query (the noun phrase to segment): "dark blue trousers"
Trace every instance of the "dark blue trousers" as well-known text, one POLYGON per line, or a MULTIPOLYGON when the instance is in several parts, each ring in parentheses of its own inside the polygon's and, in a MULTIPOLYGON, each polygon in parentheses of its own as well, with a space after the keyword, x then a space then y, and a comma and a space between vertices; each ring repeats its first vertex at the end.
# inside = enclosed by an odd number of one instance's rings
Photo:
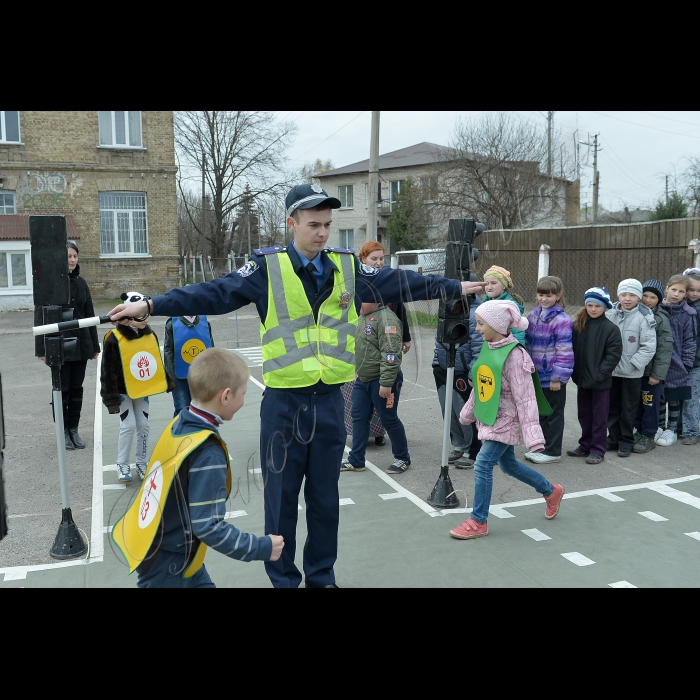
POLYGON ((265 534, 275 534, 284 536, 285 545, 279 561, 265 563, 266 571, 274 588, 297 588, 301 582, 301 574, 295 564, 297 519, 301 486, 303 480, 307 531, 303 555, 303 567, 306 583, 311 586, 322 587, 335 583, 333 567, 337 557, 337 541, 339 514, 339 499, 338 482, 347 434, 344 425, 344 403, 339 386, 328 393, 304 394, 280 389, 266 388, 261 405, 261 434, 260 453, 264 488, 265 534))
POLYGON ((635 425, 635 429, 649 438, 654 438, 656 434, 659 424, 660 401, 663 389, 662 381, 655 385, 649 385, 649 377, 643 376, 641 382, 641 397, 636 416, 635 425))
POLYGON ((392 390, 394 397, 394 404, 392 408, 386 408, 387 400, 379 396, 379 378, 370 382, 355 381, 352 394, 352 410, 353 426, 352 449, 347 457, 350 463, 357 467, 365 466, 365 454, 369 436, 369 428, 373 408, 375 408, 390 439, 394 458, 410 462, 407 440, 404 427, 398 416, 397 412, 403 378, 403 374, 400 370, 392 390))

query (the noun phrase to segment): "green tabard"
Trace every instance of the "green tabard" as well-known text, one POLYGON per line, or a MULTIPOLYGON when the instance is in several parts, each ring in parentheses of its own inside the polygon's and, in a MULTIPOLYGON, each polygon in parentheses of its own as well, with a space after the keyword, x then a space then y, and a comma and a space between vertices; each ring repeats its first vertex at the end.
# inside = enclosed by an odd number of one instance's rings
MULTIPOLYGON (((483 344, 479 355, 472 369, 475 396, 474 403, 474 412, 477 419, 485 425, 493 425, 496 419, 500 402, 502 378, 502 370, 506 360, 512 350, 518 346, 517 342, 495 349, 490 349, 487 343, 483 344)), ((539 414, 546 416, 551 415, 552 411, 542 391, 537 372, 533 372, 532 376, 539 414)))

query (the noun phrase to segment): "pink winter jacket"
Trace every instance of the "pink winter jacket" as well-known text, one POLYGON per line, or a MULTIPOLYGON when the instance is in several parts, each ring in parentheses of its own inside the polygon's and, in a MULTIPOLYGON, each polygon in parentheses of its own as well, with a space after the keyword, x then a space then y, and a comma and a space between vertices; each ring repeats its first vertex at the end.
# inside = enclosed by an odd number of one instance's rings
MULTIPOLYGON (((519 344, 509 354, 503 367, 500 404, 496 420, 493 426, 485 425, 476 419, 474 413, 474 390, 461 412, 459 420, 463 425, 476 422, 480 441, 491 440, 510 445, 524 444, 532 451, 544 450, 545 442, 539 420, 539 416, 533 382, 530 377, 535 368, 532 360, 524 348, 519 344)), ((493 350, 518 341, 510 333, 506 338, 496 342, 489 342, 488 347, 493 350)))

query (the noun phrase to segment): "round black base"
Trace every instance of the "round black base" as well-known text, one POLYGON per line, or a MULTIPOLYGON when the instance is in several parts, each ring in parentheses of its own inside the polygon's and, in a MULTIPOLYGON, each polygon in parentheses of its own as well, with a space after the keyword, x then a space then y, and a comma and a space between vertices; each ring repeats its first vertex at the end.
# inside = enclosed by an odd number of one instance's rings
POLYGON ((62 510, 62 521, 50 552, 51 557, 61 560, 75 558, 85 554, 87 551, 88 547, 72 518, 71 508, 62 510))
POLYGON ((449 476, 448 467, 441 467, 441 473, 430 495, 427 499, 427 503, 434 507, 447 508, 455 508, 459 506, 459 501, 455 493, 455 490, 449 476))

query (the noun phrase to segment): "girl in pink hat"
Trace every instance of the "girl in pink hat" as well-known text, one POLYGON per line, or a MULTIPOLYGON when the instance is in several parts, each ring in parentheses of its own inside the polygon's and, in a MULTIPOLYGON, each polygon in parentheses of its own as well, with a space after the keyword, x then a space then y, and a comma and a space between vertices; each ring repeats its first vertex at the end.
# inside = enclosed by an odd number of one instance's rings
POLYGON ((514 452, 514 445, 525 443, 532 453, 544 450, 545 441, 539 420, 539 413, 551 412, 539 388, 532 359, 508 329, 513 328, 524 331, 528 326, 528 320, 522 317, 516 304, 508 299, 482 303, 476 312, 477 330, 485 341, 480 354, 472 369, 474 389, 460 414, 460 422, 464 424, 476 423, 482 446, 474 465, 475 481, 475 492, 471 517, 448 533, 456 539, 471 539, 488 535, 487 519, 493 484, 493 469, 497 462, 503 472, 533 487, 546 501, 546 519, 553 519, 557 515, 565 490, 562 485, 550 483, 545 477, 531 468, 517 461, 514 452))

